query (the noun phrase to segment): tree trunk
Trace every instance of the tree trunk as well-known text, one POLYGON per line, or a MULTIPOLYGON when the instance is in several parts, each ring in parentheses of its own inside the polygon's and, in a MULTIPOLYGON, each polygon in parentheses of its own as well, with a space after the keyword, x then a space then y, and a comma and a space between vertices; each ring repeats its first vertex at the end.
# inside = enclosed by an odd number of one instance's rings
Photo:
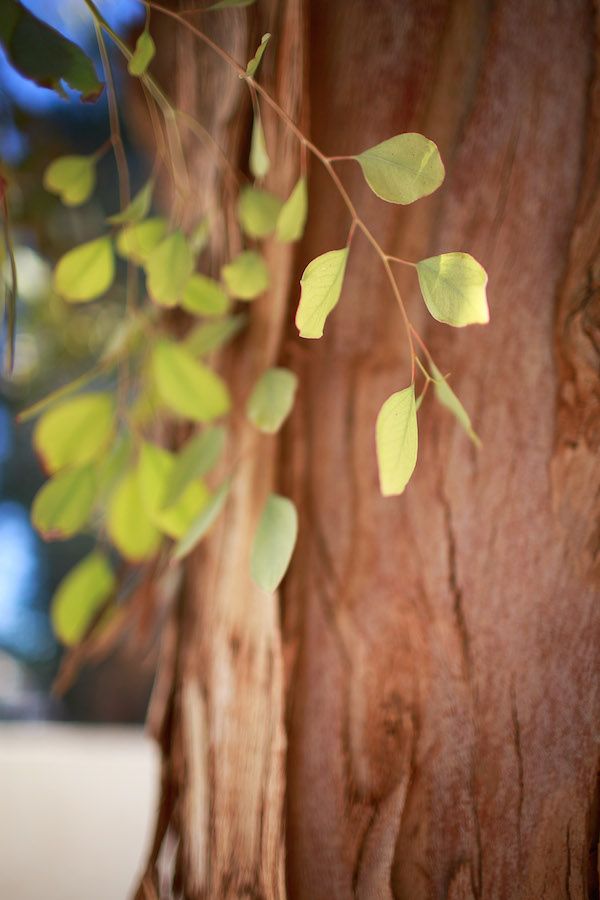
MULTIPOLYGON (((438 143, 448 172, 440 192, 406 209, 373 198, 354 163, 340 164, 341 177, 387 251, 412 260, 455 248, 471 252, 489 270, 490 326, 454 331, 427 317, 413 272, 399 281, 410 315, 473 418, 484 447, 477 452, 447 413, 428 397, 419 414, 420 454, 415 475, 404 497, 384 500, 378 493, 373 424, 382 401, 410 380, 401 320, 378 261, 365 239, 355 238, 342 299, 319 342, 301 342, 292 326, 300 272, 316 254, 344 245, 349 222, 324 170, 310 163, 310 223, 300 248, 267 247, 274 288, 252 306, 250 331, 222 361, 240 399, 261 369, 280 361, 297 371, 301 384, 295 412, 280 440, 260 437, 238 424, 231 451, 243 459, 225 517, 190 565, 169 627, 153 713, 164 749, 163 800, 153 851, 140 896, 172 896, 156 875, 156 857, 168 860, 169 835, 177 840, 176 862, 167 878, 185 898, 399 898, 403 900, 495 898, 598 898, 598 795, 599 495, 600 185, 600 79, 597 38, 599 13, 590 0, 328 0, 259 0, 257 8, 186 19, 214 33, 244 63, 265 29, 275 34, 264 61, 265 84, 326 154, 353 154, 401 131, 421 131, 438 143), (250 540, 264 497, 273 488, 293 498, 300 511, 300 542, 279 598, 254 589, 247 574, 250 540)), ((176 52, 178 100, 206 122, 229 153, 240 153, 248 136, 239 128, 243 86, 178 24, 162 22, 162 43, 176 52)), ((274 168, 267 186, 286 196, 299 172, 298 144, 263 110, 274 168)), ((222 182, 212 156, 189 147, 194 212, 222 197, 222 182)), ((236 243, 224 229, 213 246, 213 261, 236 243)))

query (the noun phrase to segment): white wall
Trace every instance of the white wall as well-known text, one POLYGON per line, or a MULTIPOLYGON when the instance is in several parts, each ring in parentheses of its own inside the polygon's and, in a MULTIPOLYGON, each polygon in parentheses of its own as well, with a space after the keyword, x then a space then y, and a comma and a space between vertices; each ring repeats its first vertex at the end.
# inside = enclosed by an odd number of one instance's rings
POLYGON ((150 842, 157 797, 159 764, 156 746, 138 729, 89 728, 49 725, 0 724, 0 897, 9 900, 126 900, 130 895, 150 842))

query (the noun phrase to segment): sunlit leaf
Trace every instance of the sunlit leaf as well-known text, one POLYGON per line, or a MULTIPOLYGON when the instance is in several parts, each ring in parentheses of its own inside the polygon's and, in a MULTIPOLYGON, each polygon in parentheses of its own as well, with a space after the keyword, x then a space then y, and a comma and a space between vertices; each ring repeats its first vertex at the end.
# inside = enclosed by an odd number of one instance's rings
POLYGON ((283 205, 279 213, 276 225, 276 238, 282 242, 293 242, 298 240, 303 236, 308 210, 308 198, 306 177, 301 177, 298 181, 288 199, 283 205))
POLYGON ((216 464, 222 452, 225 441, 225 429, 219 426, 213 426, 194 436, 178 451, 168 478, 163 499, 163 505, 167 507, 177 502, 189 484, 209 472, 216 464))
POLYGON ((247 404, 247 414, 250 421, 262 432, 271 434, 279 430, 292 408, 298 380, 295 374, 286 368, 270 368, 260 377, 254 387, 247 404))
POLYGON ((218 517, 225 503, 231 484, 226 480, 216 491, 188 530, 178 542, 174 548, 173 559, 178 560, 188 555, 208 532, 218 517))
POLYGON ((54 407, 40 417, 33 432, 33 444, 47 471, 54 472, 65 467, 82 465, 103 456, 114 434, 115 426, 114 404, 111 395, 106 393, 88 393, 70 399, 54 407))
POLYGON ((177 230, 165 238, 152 252, 145 262, 148 290, 151 297, 159 306, 173 307, 181 300, 184 290, 193 270, 194 264, 193 254, 182 231, 177 230))
MULTIPOLYGON (((140 190, 127 206, 121 211, 107 218, 107 222, 116 225, 123 225, 138 222, 144 218, 150 210, 154 186, 154 182, 151 178, 140 190)), ((129 238, 124 238, 126 243, 129 238)))
POLYGON ((382 496, 400 495, 408 483, 416 465, 418 446, 418 435, 414 384, 393 394, 385 401, 378 414, 376 425, 376 442, 380 485, 382 496))
POLYGON ((389 202, 404 204, 409 204, 434 192, 443 182, 445 171, 437 146, 423 135, 415 133, 404 133, 389 139, 373 147, 354 157, 360 164, 366 181, 376 195, 389 202))
POLYGON ((115 591, 116 580, 109 562, 103 554, 97 551, 89 554, 73 567, 59 584, 53 596, 51 610, 51 619, 54 631, 63 644, 70 646, 77 644, 86 634, 94 618, 115 591))
POLYGON ((123 557, 135 564, 154 557, 161 543, 161 533, 144 511, 136 470, 131 468, 119 482, 108 503, 106 525, 109 538, 123 557))
POLYGON ((246 74, 251 77, 255 77, 256 73, 266 49, 266 47, 271 37, 271 33, 267 33, 262 36, 261 42, 253 58, 248 63, 246 69, 246 74))
POLYGON ((126 227, 119 234, 116 241, 116 249, 121 256, 130 259, 137 264, 143 264, 165 237, 167 230, 167 222, 163 218, 155 217, 126 227))
POLYGON ((271 494, 265 504, 254 539, 251 555, 251 574, 255 583, 264 590, 272 592, 278 588, 288 568, 297 538, 298 522, 296 509, 292 501, 276 494, 271 494))
POLYGON ((447 380, 432 362, 431 364, 431 373, 434 379, 434 386, 436 397, 440 403, 452 413, 476 446, 481 446, 481 440, 474 430, 469 416, 458 397, 449 385, 447 380))
POLYGON ((96 182, 96 162, 93 156, 72 155, 61 157, 55 160, 46 168, 43 178, 43 183, 46 190, 59 196, 65 205, 74 207, 82 204, 92 195, 96 182))
POLYGON ((91 467, 87 467, 63 470, 56 474, 43 485, 34 498, 31 515, 34 526, 46 539, 66 539, 81 531, 87 522, 94 503, 96 483, 91 467))
POLYGON ((229 306, 229 298, 218 282, 211 278, 200 274, 193 274, 189 279, 185 287, 181 303, 182 307, 194 315, 213 316, 219 316, 225 313, 229 306))
POLYGON ((320 338, 323 334, 324 325, 328 315, 338 302, 341 292, 348 255, 348 247, 327 252, 311 261, 304 271, 301 281, 301 297, 296 316, 296 325, 302 338, 320 338))
POLYGON ((235 298, 242 300, 252 300, 265 291, 269 284, 269 273, 263 258, 257 253, 253 251, 243 251, 234 260, 222 268, 221 275, 230 294, 235 298))
POLYGON ((145 512, 158 528, 167 535, 176 539, 186 533, 192 523, 210 499, 209 491, 203 483, 197 479, 189 481, 175 503, 165 503, 166 488, 175 464, 174 455, 164 448, 144 441, 141 446, 137 470, 138 486, 145 512))
POLYGON ((419 261, 416 266, 422 294, 428 309, 432 316, 439 321, 457 327, 462 327, 471 324, 486 324, 489 320, 489 312, 486 293, 487 274, 484 268, 469 254, 460 252, 451 252, 419 261))
POLYGON ((87 302, 98 298, 108 290, 113 282, 115 274, 115 263, 112 243, 109 237, 101 237, 80 245, 64 254, 58 262, 54 272, 53 285, 56 292, 70 302, 87 302))
POLYGON ((218 320, 205 323, 194 328, 186 337, 185 346, 195 357, 199 357, 223 346, 236 337, 246 326, 248 319, 244 312, 218 320))
POLYGON ((249 236, 253 238, 264 238, 274 231, 282 204, 279 198, 267 191, 247 185, 241 192, 238 205, 238 217, 243 230, 249 236))
POLYGON ((149 32, 145 29, 139 36, 136 42, 135 50, 128 63, 128 71, 130 75, 138 77, 142 76, 146 71, 155 54, 156 50, 155 44, 149 32))
POLYGON ((266 145, 266 141, 261 119, 260 114, 257 112, 254 117, 249 160, 250 171, 255 178, 261 179, 266 176, 270 168, 270 160, 266 145))
POLYGON ((152 368, 158 395, 170 410, 179 415, 197 422, 208 422, 228 412, 230 407, 229 391, 224 381, 213 371, 195 360, 191 353, 182 345, 162 340, 154 349, 152 355, 152 368))

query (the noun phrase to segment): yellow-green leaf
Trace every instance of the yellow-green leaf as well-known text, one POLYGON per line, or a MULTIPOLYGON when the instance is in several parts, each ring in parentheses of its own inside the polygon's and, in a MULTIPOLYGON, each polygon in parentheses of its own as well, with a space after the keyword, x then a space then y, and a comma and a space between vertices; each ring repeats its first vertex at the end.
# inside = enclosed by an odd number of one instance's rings
POLYGON ((222 451, 225 441, 225 429, 219 426, 213 426, 189 439, 185 445, 178 451, 168 478, 163 499, 163 505, 169 506, 177 502, 189 484, 209 472, 217 462, 222 451))
POLYGON ((137 471, 131 468, 118 484, 108 503, 106 525, 109 538, 122 556, 135 564, 154 557, 161 543, 161 533, 145 512, 138 484, 137 471))
POLYGON ((195 360, 191 353, 182 345, 171 342, 163 341, 156 345, 152 354, 152 368, 158 395, 168 408, 179 415, 197 422, 208 422, 228 412, 230 407, 230 398, 227 384, 213 371, 195 360))
POLYGON ((265 291, 269 284, 269 275, 267 267, 261 256, 253 251, 243 251, 234 260, 222 268, 221 275, 231 296, 241 300, 252 300, 265 291))
POLYGON ((306 177, 301 177, 298 181, 288 199, 283 205, 279 213, 276 225, 276 238, 282 242, 293 242, 298 240, 303 236, 308 210, 308 198, 306 177))
POLYGON ((166 449, 144 441, 141 447, 137 470, 138 488, 146 514, 157 527, 166 534, 176 539, 183 535, 210 499, 210 495, 205 485, 197 479, 189 481, 175 502, 166 504, 165 500, 167 484, 175 465, 174 456, 166 449))
POLYGON ((267 33, 262 36, 261 42, 253 58, 248 63, 246 69, 246 74, 251 77, 255 77, 256 73, 266 49, 266 47, 271 37, 271 33, 267 33))
POLYGON ((338 302, 341 292, 348 255, 348 247, 327 252, 311 261, 304 271, 301 281, 301 297, 296 316, 296 325, 302 338, 320 338, 323 334, 324 324, 328 315, 338 302))
POLYGON ((53 596, 51 610, 51 619, 54 631, 63 644, 70 646, 77 644, 86 634, 94 618, 115 591, 116 580, 109 562, 101 552, 92 552, 81 560, 60 582, 53 596))
POLYGON ((298 522, 296 509, 292 501, 276 494, 271 494, 265 504, 254 539, 251 554, 251 574, 254 581, 260 588, 273 593, 279 586, 288 568, 297 538, 298 522))
POLYGON ((264 238, 274 231, 282 204, 279 198, 267 191, 247 185, 241 192, 238 205, 238 217, 243 230, 249 236, 253 238, 264 238))
POLYGON ((145 29, 139 36, 137 40, 135 50, 128 63, 128 71, 130 75, 138 77, 142 76, 145 72, 154 56, 156 51, 155 44, 149 32, 145 29))
POLYGON ((92 195, 96 182, 96 161, 94 156, 74 155, 57 158, 46 168, 43 178, 43 183, 46 190, 59 196, 64 204, 72 207, 81 205, 92 195))
POLYGON ((271 368, 263 373, 256 383, 249 398, 247 405, 247 416, 257 429, 265 433, 272 434, 279 430, 292 408, 297 387, 297 376, 289 370, 284 368, 271 368))
POLYGON ((69 466, 79 466, 99 458, 104 454, 115 432, 114 404, 111 395, 107 393, 88 393, 70 399, 54 407, 40 417, 33 433, 33 444, 47 471, 52 473, 69 466))
POLYGON ((403 492, 415 468, 418 449, 418 435, 414 384, 393 394, 385 401, 378 415, 376 425, 376 440, 380 487, 383 496, 399 495, 403 492))
POLYGON ((149 211, 151 206, 154 186, 154 182, 151 178, 140 190, 127 206, 119 212, 107 218, 107 220, 110 224, 121 225, 136 223, 143 219, 149 211))
POLYGON ((260 114, 256 112, 254 118, 251 140, 249 163, 250 171, 255 178, 261 179, 266 176, 270 168, 270 160, 266 145, 266 141, 261 119, 260 114))
POLYGON ((489 312, 486 293, 487 274, 484 268, 469 254, 460 252, 451 252, 419 261, 416 266, 422 294, 429 311, 436 320, 457 327, 462 327, 471 324, 486 324, 489 320, 489 312))
POLYGON ((212 278, 199 274, 193 274, 189 279, 185 287, 181 304, 183 308, 194 315, 213 316, 219 316, 225 313, 229 306, 229 298, 219 283, 212 278))
POLYGON ((163 218, 155 217, 130 225, 120 231, 116 241, 116 247, 119 254, 123 257, 129 259, 138 264, 143 264, 151 255, 164 238, 167 232, 167 222, 163 218))
POLYGON ((477 447, 481 446, 481 440, 473 428, 470 417, 458 397, 449 385, 447 380, 432 362, 431 367, 431 373, 434 379, 434 388, 436 396, 439 402, 451 412, 477 447))
POLYGON ((405 133, 386 140, 354 157, 359 163, 368 184, 376 195, 389 202, 404 204, 409 204, 434 192, 443 182, 445 171, 437 146, 432 141, 417 133, 405 133))
POLYGON ((146 260, 145 265, 147 277, 147 288, 152 299, 160 306, 173 307, 181 300, 184 290, 193 270, 194 264, 193 254, 182 231, 177 230, 168 236, 157 246, 146 260))
POLYGON ((97 298, 106 292, 112 284, 115 276, 115 263, 112 243, 109 237, 102 237, 78 246, 64 254, 57 264, 54 274, 53 285, 56 292, 70 302, 87 302, 97 298))
POLYGON ((225 345, 241 332, 247 323, 247 317, 244 312, 218 320, 205 323, 194 328, 187 337, 185 343, 186 348, 197 358, 225 345))
POLYGON ((94 475, 90 467, 62 470, 46 482, 35 496, 32 507, 32 521, 36 529, 48 540, 69 538, 79 532, 87 522, 94 503, 96 484, 94 475))
POLYGON ((225 503, 231 484, 226 480, 215 492, 184 535, 180 538, 174 549, 173 557, 175 561, 187 556, 207 533, 218 517, 225 503))

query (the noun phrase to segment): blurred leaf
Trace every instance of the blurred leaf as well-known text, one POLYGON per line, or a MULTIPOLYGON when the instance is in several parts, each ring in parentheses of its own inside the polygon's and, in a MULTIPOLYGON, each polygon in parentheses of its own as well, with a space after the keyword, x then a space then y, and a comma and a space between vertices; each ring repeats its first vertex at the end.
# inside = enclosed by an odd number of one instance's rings
POLYGON ((65 205, 74 207, 83 204, 91 195, 94 189, 96 181, 96 161, 94 156, 70 155, 61 157, 55 160, 46 168, 43 178, 43 183, 46 190, 59 196, 65 205))
POLYGON ((81 531, 87 522, 91 512, 95 498, 96 482, 91 468, 87 466, 82 468, 66 469, 55 475, 45 483, 35 496, 32 507, 32 521, 35 527, 46 540, 66 539, 81 531))
POLYGON ((283 205, 279 213, 276 225, 276 238, 282 242, 293 242, 298 240, 303 236, 308 210, 308 199, 306 177, 301 177, 298 181, 288 199, 283 205))
POLYGON ((96 503, 104 504, 107 495, 111 493, 129 465, 133 447, 133 441, 130 431, 119 434, 107 452, 98 462, 96 466, 97 474, 97 488, 96 503))
POLYGON ((263 373, 256 383, 247 404, 247 416, 257 429, 265 433, 271 434, 277 432, 292 409, 298 380, 295 374, 286 368, 271 368, 263 373))
MULTIPOLYGON (((108 223, 116 225, 121 225, 139 222, 146 216, 149 211, 151 206, 154 187, 154 182, 151 178, 140 190, 125 209, 107 218, 108 223)), ((130 236, 124 239, 126 243, 130 236)))
POLYGON ((142 76, 146 71, 155 54, 156 50, 155 44, 149 32, 145 29, 139 36, 136 42, 135 50, 128 63, 128 71, 130 75, 138 77, 142 76))
POLYGON ((152 299, 160 306, 173 307, 181 300, 186 285, 193 271, 194 261, 191 250, 183 233, 177 230, 165 238, 145 261, 148 291, 152 299))
POLYGON ((138 486, 145 512, 158 528, 171 537, 177 539, 184 534, 210 499, 209 491, 203 483, 197 479, 189 481, 174 503, 165 504, 166 487, 175 465, 174 456, 164 448, 147 442, 142 442, 137 470, 138 486))
POLYGON ((207 533, 218 517, 225 503, 231 484, 227 481, 220 486, 184 535, 175 546, 172 559, 176 561, 186 556, 200 541, 207 533))
POLYGON ((460 252, 451 252, 419 261, 416 265, 420 287, 429 312, 438 321, 457 327, 462 327, 471 324, 486 324, 489 320, 489 312, 486 293, 487 274, 484 268, 469 254, 460 252))
POLYGON ((36 425, 33 435, 33 444, 46 470, 52 473, 65 467, 83 465, 104 455, 115 431, 115 416, 112 396, 107 393, 87 393, 68 400, 56 406, 41 416, 36 425))
POLYGON ((231 262, 222 268, 221 273, 228 291, 235 298, 243 300, 252 300, 265 291, 269 284, 269 274, 266 264, 260 255, 253 251, 243 251, 231 262))
POLYGON ((78 246, 64 254, 58 262, 54 272, 53 285, 56 292, 70 302, 87 302, 97 298, 106 292, 112 284, 115 276, 115 262, 111 239, 107 237, 101 237, 78 246))
POLYGON ((243 330, 247 323, 247 316, 243 312, 220 320, 205 323, 194 328, 188 335, 185 342, 185 346, 195 357, 205 355, 212 351, 221 347, 233 339, 243 330))
POLYGON ((228 388, 224 381, 213 371, 195 360, 191 353, 182 345, 172 342, 162 341, 155 346, 152 355, 152 367, 154 379, 160 399, 175 413, 196 422, 208 422, 228 412, 231 404, 228 388))
POLYGON ((82 559, 60 582, 53 596, 51 610, 51 619, 54 631, 63 644, 70 646, 77 644, 86 634, 95 616, 112 595, 116 587, 116 580, 109 562, 102 553, 95 551, 82 559))
POLYGON ((376 195, 387 201, 406 205, 432 193, 442 184, 445 173, 437 146, 423 135, 416 133, 404 133, 391 138, 373 147, 354 157, 359 163, 368 184, 376 195))
POLYGON ((378 414, 376 425, 376 441, 381 493, 385 497, 402 493, 411 477, 416 464, 418 448, 418 433, 414 386, 411 386, 393 394, 385 401, 378 414))
POLYGON ((217 281, 201 274, 193 274, 189 279, 185 287, 181 304, 185 310, 195 315, 214 316, 219 316, 226 312, 229 306, 229 298, 217 281))
POLYGON ((257 49, 253 58, 248 63, 246 69, 246 74, 251 77, 255 77, 257 71, 269 41, 271 37, 271 33, 267 33, 262 36, 261 42, 257 49))
POLYGON ((328 315, 337 304, 341 293, 349 249, 345 248, 324 253, 311 261, 304 271, 301 281, 301 297, 296 316, 296 325, 302 338, 320 338, 323 334, 324 324, 328 315))
POLYGON ((107 511, 107 531, 111 541, 124 558, 135 564, 154 557, 161 543, 161 533, 145 513, 139 489, 136 469, 130 469, 120 481, 109 501, 107 511))
POLYGON ((288 568, 297 538, 298 522, 296 508, 291 500, 272 493, 267 500, 262 513, 254 539, 251 555, 251 575, 255 583, 264 590, 274 592, 279 586, 288 568))
POLYGON ((255 178, 261 179, 266 176, 270 168, 270 160, 267 149, 265 136, 260 115, 257 110, 254 117, 249 160, 249 167, 252 174, 255 178))
POLYGON ((249 236, 255 238, 264 238, 274 231, 282 204, 279 198, 267 191, 250 186, 242 188, 238 204, 238 217, 243 230, 249 236))
POLYGON ((215 466, 222 452, 225 441, 225 429, 219 426, 213 426, 194 436, 180 449, 175 458, 174 463, 167 481, 163 501, 163 506, 168 506, 177 502, 183 492, 190 483, 206 474, 215 466))
POLYGON ((208 217, 203 217, 194 228, 189 238, 190 247, 194 256, 197 256, 207 245, 210 234, 210 223, 208 217))
POLYGON ((122 256, 138 264, 143 264, 165 237, 167 230, 167 223, 165 219, 158 217, 154 217, 126 227, 119 234, 116 241, 117 252, 122 256))

